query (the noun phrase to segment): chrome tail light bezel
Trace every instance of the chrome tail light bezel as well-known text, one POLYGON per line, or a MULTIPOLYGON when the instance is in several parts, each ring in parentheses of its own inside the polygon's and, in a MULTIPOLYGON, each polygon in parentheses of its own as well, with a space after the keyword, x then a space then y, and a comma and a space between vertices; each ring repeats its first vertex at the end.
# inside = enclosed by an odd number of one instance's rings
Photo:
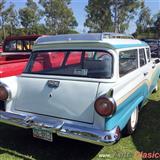
POLYGON ((4 84, 5 83, 0 83, 0 87, 2 87, 6 90, 8 95, 7 99, 2 100, 4 99, 0 100, 2 101, 6 101, 10 100, 12 96, 11 91, 11 90, 8 85, 4 84))
POLYGON ((105 96, 107 95, 103 95, 99 97, 95 100, 94 106, 96 113, 98 113, 100 116, 105 117, 112 117, 116 111, 117 110, 117 106, 115 100, 111 97, 105 96), (101 99, 103 99, 107 101, 111 104, 112 104, 112 112, 110 114, 106 115, 101 114, 97 109, 97 102, 101 99))

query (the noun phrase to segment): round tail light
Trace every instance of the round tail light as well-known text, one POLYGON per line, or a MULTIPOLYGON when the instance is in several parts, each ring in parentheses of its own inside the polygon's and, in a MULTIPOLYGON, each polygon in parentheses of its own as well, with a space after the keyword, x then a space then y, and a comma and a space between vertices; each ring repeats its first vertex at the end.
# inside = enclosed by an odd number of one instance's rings
POLYGON ((0 86, 0 100, 3 101, 7 100, 9 97, 9 93, 6 87, 4 86, 0 86))
POLYGON ((113 115, 116 110, 116 106, 115 101, 111 98, 110 98, 103 96, 104 97, 100 97, 95 101, 95 105, 94 106, 97 113, 102 116, 107 117, 113 115))

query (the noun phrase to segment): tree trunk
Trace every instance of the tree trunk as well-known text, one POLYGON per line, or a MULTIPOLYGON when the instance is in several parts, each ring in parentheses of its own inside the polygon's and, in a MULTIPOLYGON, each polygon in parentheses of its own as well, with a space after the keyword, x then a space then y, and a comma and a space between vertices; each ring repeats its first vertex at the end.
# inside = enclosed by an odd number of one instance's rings
POLYGON ((115 0, 115 5, 114 12, 115 10, 114 23, 114 32, 117 33, 118 32, 117 27, 118 29, 117 22, 117 9, 118 3, 117 5, 117 0, 115 0))
POLYGON ((6 37, 5 27, 2 21, 2 25, 3 35, 3 41, 6 37))
POLYGON ((12 24, 10 27, 10 37, 12 34, 12 24))

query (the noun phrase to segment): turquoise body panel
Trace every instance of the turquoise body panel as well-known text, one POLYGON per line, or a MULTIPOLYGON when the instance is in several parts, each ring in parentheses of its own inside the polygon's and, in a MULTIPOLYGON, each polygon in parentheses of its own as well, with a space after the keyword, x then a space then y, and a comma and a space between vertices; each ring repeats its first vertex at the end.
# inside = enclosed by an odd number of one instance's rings
POLYGON ((159 75, 160 75, 159 69, 157 69, 155 73, 153 75, 151 80, 152 82, 150 86, 149 86, 145 83, 140 86, 137 90, 126 99, 118 106, 117 105, 117 109, 115 113, 112 117, 108 118, 105 119, 105 130, 110 130, 116 127, 117 126, 119 126, 121 130, 125 127, 128 122, 130 118, 132 113, 137 106, 145 101, 149 96, 154 89, 159 79, 159 75))
POLYGON ((117 105, 117 110, 115 114, 112 116, 114 117, 106 118, 105 128, 106 130, 110 130, 117 126, 119 126, 121 130, 123 129, 129 120, 132 113, 137 106, 142 102, 143 102, 144 99, 148 98, 148 88, 147 84, 144 84, 139 88, 129 97, 125 100, 118 106, 117 105))
POLYGON ((141 44, 117 44, 113 45, 113 48, 118 49, 128 48, 133 47, 146 47, 149 45, 147 43, 143 42, 139 43, 141 44))

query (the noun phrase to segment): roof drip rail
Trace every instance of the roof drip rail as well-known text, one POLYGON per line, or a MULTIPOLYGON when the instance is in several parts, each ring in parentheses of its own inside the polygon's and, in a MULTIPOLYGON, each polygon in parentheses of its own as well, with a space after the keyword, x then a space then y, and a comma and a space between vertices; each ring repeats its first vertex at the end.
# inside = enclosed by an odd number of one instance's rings
POLYGON ((105 39, 116 38, 118 38, 121 39, 119 38, 124 39, 134 39, 134 37, 132 35, 128 34, 123 34, 111 32, 105 32, 103 33, 102 34, 102 40, 105 39))

